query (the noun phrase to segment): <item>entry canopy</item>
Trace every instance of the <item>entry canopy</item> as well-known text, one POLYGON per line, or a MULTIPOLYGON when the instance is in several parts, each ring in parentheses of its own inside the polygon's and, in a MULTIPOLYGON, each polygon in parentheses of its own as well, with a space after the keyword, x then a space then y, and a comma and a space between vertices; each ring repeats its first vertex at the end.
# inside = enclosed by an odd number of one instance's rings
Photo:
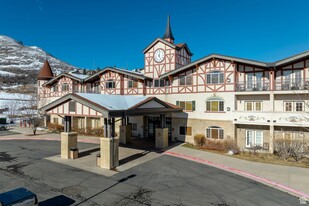
MULTIPOLYGON (((94 116, 109 117, 121 117, 132 116, 156 114, 161 114, 175 112, 182 112, 182 108, 172 104, 166 102, 159 99, 155 97, 137 96, 129 95, 114 95, 102 94, 80 93, 72 93, 64 96, 44 106, 39 109, 40 113, 50 113, 58 115, 74 116, 71 111, 68 107, 68 102, 75 102, 87 107, 91 110, 95 111, 96 115, 94 116)), ((82 116, 83 111, 79 116, 82 116)))

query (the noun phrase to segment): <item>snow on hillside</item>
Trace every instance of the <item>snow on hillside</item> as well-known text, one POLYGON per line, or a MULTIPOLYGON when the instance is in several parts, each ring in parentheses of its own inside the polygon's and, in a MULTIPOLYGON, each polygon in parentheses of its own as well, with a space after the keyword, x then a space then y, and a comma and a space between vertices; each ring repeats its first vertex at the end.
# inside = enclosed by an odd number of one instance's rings
POLYGON ((57 59, 40 48, 36 46, 25 46, 22 42, 18 42, 11 38, 6 36, 0 35, 0 69, 10 69, 33 70, 37 70, 41 69, 46 58, 49 62, 53 71, 59 70, 63 72, 66 72, 76 68, 76 67, 61 61, 57 59))
POLYGON ((31 100, 32 96, 30 95, 23 94, 17 93, 10 93, 0 92, 0 99, 3 100, 22 100, 20 101, 27 100, 31 100))
POLYGON ((0 76, 15 76, 16 74, 11 72, 1 71, 0 69, 0 76))

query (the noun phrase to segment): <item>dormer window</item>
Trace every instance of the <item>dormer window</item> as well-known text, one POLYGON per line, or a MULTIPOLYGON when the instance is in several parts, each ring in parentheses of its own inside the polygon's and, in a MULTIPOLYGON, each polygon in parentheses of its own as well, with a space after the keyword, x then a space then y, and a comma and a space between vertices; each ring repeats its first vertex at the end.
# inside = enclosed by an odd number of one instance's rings
POLYGON ((206 80, 207 84, 223 84, 224 82, 224 73, 220 71, 213 71, 211 72, 206 74, 206 80))
POLYGON ((58 92, 58 85, 53 85, 51 89, 52 92, 58 92))
POLYGON ((62 91, 69 91, 69 84, 68 83, 64 83, 63 85, 62 83, 62 91))
POLYGON ((179 78, 179 85, 182 86, 188 86, 192 85, 192 75, 180 75, 179 78))
POLYGON ((154 87, 164 87, 165 86, 164 82, 165 84, 164 79, 157 79, 155 80, 154 81, 154 87))
POLYGON ((138 86, 138 82, 134 80, 128 80, 128 88, 137 88, 138 86))
POLYGON ((111 89, 115 88, 115 81, 113 80, 109 80, 107 81, 106 82, 106 89, 111 89))

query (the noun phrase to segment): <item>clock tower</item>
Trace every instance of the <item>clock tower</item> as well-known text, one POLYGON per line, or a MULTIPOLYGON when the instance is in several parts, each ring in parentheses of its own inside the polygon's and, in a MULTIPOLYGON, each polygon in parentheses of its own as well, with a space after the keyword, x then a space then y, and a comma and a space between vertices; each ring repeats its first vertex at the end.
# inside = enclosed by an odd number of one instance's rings
POLYGON ((152 42, 152 43, 143 50, 145 57, 145 64, 144 75, 156 79, 161 75, 168 72, 181 67, 190 63, 192 54, 188 47, 185 43, 179 44, 174 44, 175 39, 172 32, 170 21, 170 16, 168 16, 167 21, 166 29, 163 38, 158 38, 152 42))

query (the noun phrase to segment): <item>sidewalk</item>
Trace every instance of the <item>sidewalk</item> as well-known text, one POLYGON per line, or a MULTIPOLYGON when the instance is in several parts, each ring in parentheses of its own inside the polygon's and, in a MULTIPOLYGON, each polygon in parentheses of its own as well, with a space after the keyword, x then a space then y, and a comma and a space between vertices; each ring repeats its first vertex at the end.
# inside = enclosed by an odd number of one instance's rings
POLYGON ((166 151, 165 154, 194 161, 221 169, 238 174, 279 189, 300 197, 306 197, 309 201, 309 169, 307 168, 292 167, 288 166, 270 164, 254 162, 252 162, 231 157, 227 155, 222 155, 199 150, 192 149, 179 146, 166 151))

